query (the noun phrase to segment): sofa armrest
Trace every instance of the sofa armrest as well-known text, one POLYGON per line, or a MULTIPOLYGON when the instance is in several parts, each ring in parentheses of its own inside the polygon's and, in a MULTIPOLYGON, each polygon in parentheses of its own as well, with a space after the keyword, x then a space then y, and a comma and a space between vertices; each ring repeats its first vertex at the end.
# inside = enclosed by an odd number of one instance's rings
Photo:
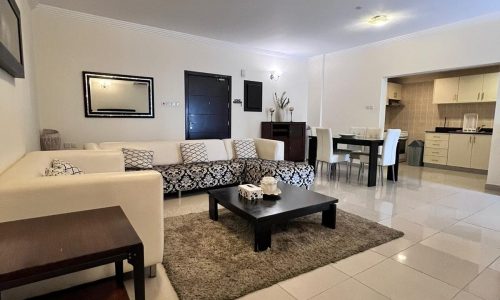
POLYGON ((266 139, 258 138, 254 139, 258 156, 262 159, 273 160, 284 160, 284 142, 275 140, 266 139))
POLYGON ((27 180, 10 182, 0 187, 0 222, 10 221, 85 210, 114 206, 120 206, 123 210, 144 244, 145 258, 145 265, 153 265, 162 261, 164 245, 163 218, 163 192, 161 175, 155 171, 140 171, 138 172, 129 172, 101 173, 69 176, 47 177, 40 177, 27 180))

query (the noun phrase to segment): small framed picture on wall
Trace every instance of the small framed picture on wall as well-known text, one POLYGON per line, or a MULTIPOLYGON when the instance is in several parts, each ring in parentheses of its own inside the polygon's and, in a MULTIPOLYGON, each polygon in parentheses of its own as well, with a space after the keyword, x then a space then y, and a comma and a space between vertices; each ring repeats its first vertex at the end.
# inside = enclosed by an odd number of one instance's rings
POLYGON ((14 0, 0 0, 0 68, 1 68, 14 77, 19 78, 24 78, 24 67, 22 43, 21 24, 21 18, 19 9, 14 0))

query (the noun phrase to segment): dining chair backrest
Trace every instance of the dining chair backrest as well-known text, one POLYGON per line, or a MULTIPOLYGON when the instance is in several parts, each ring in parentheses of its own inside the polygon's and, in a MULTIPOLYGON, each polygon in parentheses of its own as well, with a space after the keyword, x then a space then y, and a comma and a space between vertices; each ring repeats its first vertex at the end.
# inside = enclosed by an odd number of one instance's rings
POLYGON ((365 127, 351 127, 350 129, 350 133, 354 134, 359 138, 363 138, 365 137, 367 132, 367 128, 365 127))
POLYGON ((381 166, 387 166, 394 165, 398 156, 397 151, 397 147, 398 143, 401 133, 401 129, 388 129, 384 140, 382 152, 382 157, 381 166))
MULTIPOLYGON (((351 127, 349 132, 356 135, 356 138, 365 138, 367 129, 366 127, 351 127)), ((353 151, 365 151, 365 147, 364 146, 354 145, 347 145, 347 149, 353 151)))
POLYGON ((375 139, 379 139, 383 138, 383 128, 367 128, 366 131, 366 137, 369 138, 375 139))
POLYGON ((317 140, 317 160, 322 161, 329 162, 331 157, 331 155, 333 152, 333 146, 332 133, 330 128, 318 128, 320 127, 316 128, 317 140))
POLYGON ((310 136, 317 136, 316 129, 319 127, 311 127, 310 132, 310 136))

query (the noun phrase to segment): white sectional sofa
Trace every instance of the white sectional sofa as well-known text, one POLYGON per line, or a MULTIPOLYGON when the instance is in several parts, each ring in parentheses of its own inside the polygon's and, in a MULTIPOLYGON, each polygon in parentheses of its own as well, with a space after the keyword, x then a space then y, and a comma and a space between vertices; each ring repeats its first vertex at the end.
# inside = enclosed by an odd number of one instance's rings
MULTIPOLYGON (((29 153, 0 175, 0 222, 58 214, 120 205, 143 242, 145 253, 145 266, 152 266, 162 262, 164 245, 163 216, 163 192, 161 175, 155 171, 125 172, 123 155, 121 151, 97 151, 72 150, 68 151, 41 151, 29 153), (42 175, 53 159, 68 161, 83 170, 84 175, 74 175, 47 177, 42 175)), ((52 279, 50 284, 40 283, 31 285, 35 293, 46 292, 114 275, 114 266, 105 266, 52 279)), ((29 286, 24 286, 17 289, 30 295, 29 286)), ((124 264, 126 271, 132 270, 128 264, 124 264)), ((4 296, 7 300, 10 291, 6 291, 4 296)))
POLYGON ((153 151, 153 169, 161 173, 164 179, 163 187, 165 193, 170 193, 209 188, 240 183, 240 182, 257 183, 264 176, 273 176, 284 182, 308 188, 314 180, 314 173, 312 167, 304 163, 297 163, 284 161, 284 143, 280 141, 258 138, 254 138, 258 159, 236 159, 233 149, 233 139, 217 140, 162 141, 122 142, 105 142, 97 144, 91 143, 84 145, 85 149, 92 150, 119 150, 123 148, 149 150, 153 151), (206 145, 209 162, 205 163, 183 164, 180 148, 180 144, 190 142, 202 143, 206 145))

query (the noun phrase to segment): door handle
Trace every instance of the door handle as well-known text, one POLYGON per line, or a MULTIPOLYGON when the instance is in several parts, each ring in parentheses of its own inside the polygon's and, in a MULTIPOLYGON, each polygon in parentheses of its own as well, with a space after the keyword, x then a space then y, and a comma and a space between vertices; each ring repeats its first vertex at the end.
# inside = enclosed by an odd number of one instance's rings
POLYGON ((478 92, 477 100, 481 99, 480 98, 480 92, 478 92))
POLYGON ((476 140, 476 136, 474 136, 473 142, 475 145, 476 140))
POLYGON ((473 143, 472 142, 472 136, 470 136, 469 139, 469 144, 473 143))
POLYGON ((482 100, 484 100, 484 92, 482 92, 481 99, 482 100))

